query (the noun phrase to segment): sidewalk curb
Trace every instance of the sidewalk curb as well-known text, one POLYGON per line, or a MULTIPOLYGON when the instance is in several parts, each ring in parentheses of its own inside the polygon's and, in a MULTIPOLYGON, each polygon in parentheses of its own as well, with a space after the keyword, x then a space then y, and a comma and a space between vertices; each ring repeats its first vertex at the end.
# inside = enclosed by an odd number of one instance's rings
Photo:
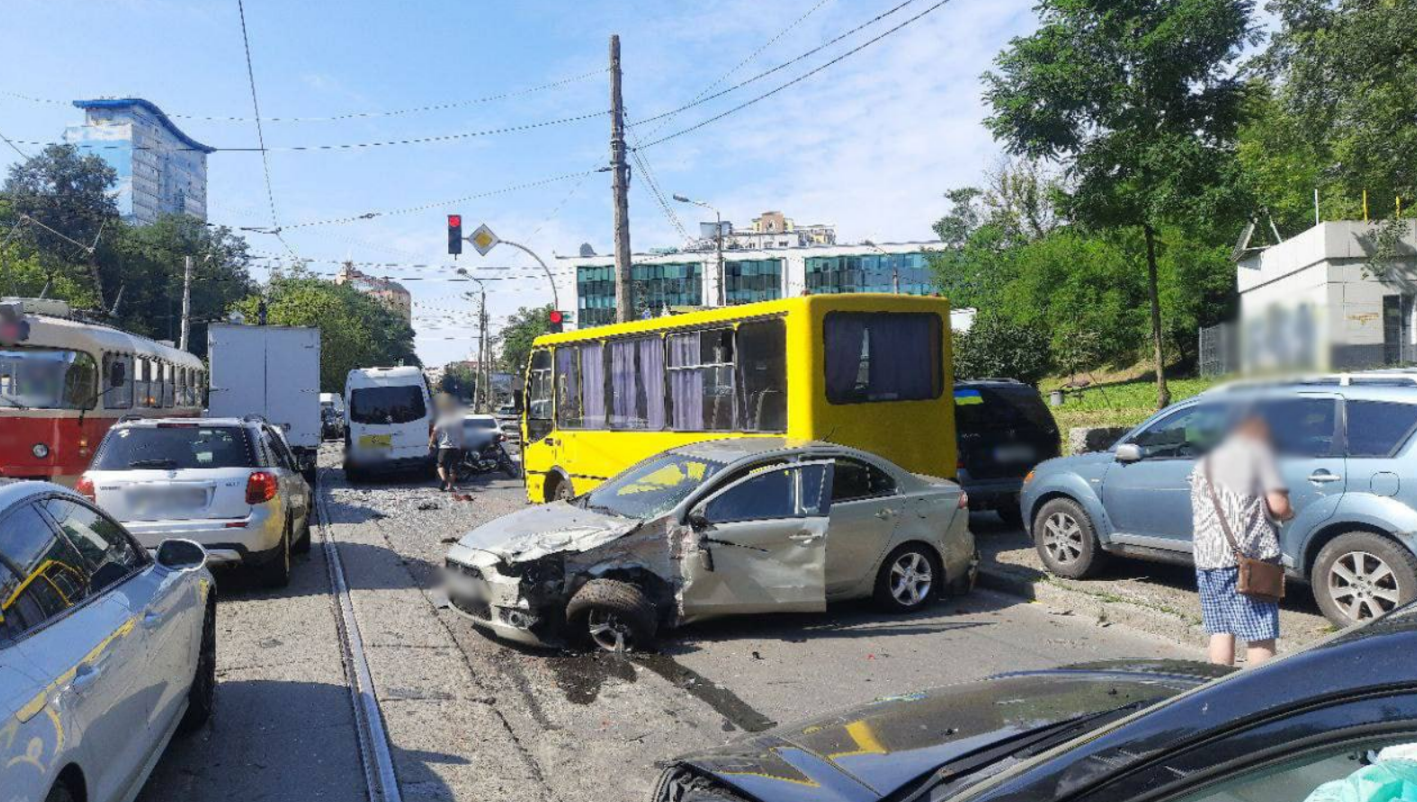
POLYGON ((1138 603, 1109 593, 1086 590, 1069 581, 1046 576, 1035 579, 988 564, 981 565, 978 580, 978 586, 1058 608, 1064 614, 1075 613, 1096 619, 1100 627, 1120 625, 1175 642, 1204 647, 1208 639, 1201 625, 1198 611, 1193 617, 1178 611, 1138 603))

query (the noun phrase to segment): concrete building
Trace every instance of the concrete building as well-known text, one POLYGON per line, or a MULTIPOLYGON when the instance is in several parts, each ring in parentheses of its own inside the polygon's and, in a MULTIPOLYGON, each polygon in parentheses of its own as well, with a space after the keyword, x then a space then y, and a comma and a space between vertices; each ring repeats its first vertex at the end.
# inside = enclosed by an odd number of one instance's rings
POLYGON ((67 127, 63 139, 82 151, 98 155, 118 173, 117 199, 120 215, 131 224, 150 224, 163 214, 184 213, 205 221, 207 193, 207 157, 214 149, 196 141, 184 133, 154 104, 141 98, 74 100, 74 106, 85 110, 85 123, 67 127))
POLYGON ((1338 370, 1417 363, 1417 328, 1414 324, 1414 300, 1417 295, 1417 220, 1408 220, 1400 236, 1396 260, 1383 266, 1372 263, 1381 224, 1352 221, 1325 222, 1277 245, 1250 252, 1238 261, 1237 283, 1240 299, 1240 365, 1247 373, 1281 370, 1338 370))
POLYGON ((344 263, 334 280, 336 284, 351 284, 362 292, 376 298, 386 306, 399 314, 411 324, 412 317, 411 294, 403 285, 395 281, 362 273, 350 263, 344 263))
MULTIPOLYGON (((724 255, 725 295, 729 305, 805 295, 851 292, 899 292, 905 294, 927 294, 935 291, 929 275, 929 254, 945 247, 938 241, 866 245, 822 245, 726 250, 724 255)), ((720 280, 714 251, 636 254, 631 265, 637 303, 641 316, 654 316, 677 309, 716 306, 720 280)), ((563 306, 573 313, 573 324, 579 328, 613 322, 615 314, 614 259, 608 255, 581 257, 558 257, 554 275, 563 306)))

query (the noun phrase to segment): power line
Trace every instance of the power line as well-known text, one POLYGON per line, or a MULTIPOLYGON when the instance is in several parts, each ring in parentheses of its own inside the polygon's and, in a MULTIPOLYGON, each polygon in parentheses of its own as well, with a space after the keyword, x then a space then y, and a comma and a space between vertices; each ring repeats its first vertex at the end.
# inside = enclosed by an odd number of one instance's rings
POLYGON ((939 0, 935 4, 916 15, 809 71, 769 91, 703 121, 642 145, 640 149, 646 149, 695 131, 749 107, 809 78, 893 34, 947 4, 951 0, 939 0))
POLYGON ((693 242, 679 218, 665 198, 649 166, 648 162, 639 151, 639 139, 631 127, 627 126, 636 146, 630 149, 630 154, 646 181, 661 210, 686 243, 693 242))
MULTIPOLYGON (((217 122, 245 123, 258 121, 272 123, 332 122, 356 119, 391 117, 459 108, 532 94, 588 79, 604 72, 606 68, 600 68, 585 73, 527 88, 474 98, 392 110, 346 113, 328 116, 271 117, 259 118, 237 116, 201 115, 164 112, 169 118, 217 122)), ((0 95, 30 102, 66 106, 71 106, 72 102, 33 96, 9 91, 0 91, 0 95)))
POLYGON ((17 146, 16 142, 7 137, 2 133, 0 133, 0 140, 2 140, 12 149, 24 159, 28 159, 31 157, 17 146))
MULTIPOLYGON (((689 109, 724 96, 778 72, 810 57, 898 12, 917 0, 905 0, 898 5, 879 14, 867 21, 789 60, 716 93, 698 98, 677 108, 641 120, 636 125, 641 125, 675 116, 689 109)), ((927 13, 936 7, 932 7, 927 13)))
POLYGON ((267 197, 273 229, 278 239, 292 257, 297 255, 287 242, 279 236, 280 228, 273 191, 269 163, 264 141, 264 137, 250 48, 243 0, 238 0, 238 7, 248 80, 260 147, 264 178, 267 197))

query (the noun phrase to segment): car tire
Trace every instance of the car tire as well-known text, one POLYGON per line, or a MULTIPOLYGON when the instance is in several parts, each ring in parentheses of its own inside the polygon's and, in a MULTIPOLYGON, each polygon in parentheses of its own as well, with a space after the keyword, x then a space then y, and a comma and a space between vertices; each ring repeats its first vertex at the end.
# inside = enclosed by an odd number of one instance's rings
POLYGON ((267 562, 259 567, 258 572, 261 584, 268 588, 277 589, 287 587, 289 583, 291 570, 291 528, 288 522, 286 527, 282 534, 280 542, 277 548, 277 554, 267 562))
POLYGON ((907 543, 893 550, 882 563, 875 582, 873 597, 876 605, 886 612, 897 614, 911 613, 923 609, 937 599, 945 583, 944 571, 938 556, 931 547, 923 543, 907 543))
POLYGON ((216 625, 214 604, 209 602, 205 612, 197 665, 194 674, 193 683, 188 693, 188 706, 177 730, 182 733, 191 733, 201 728, 210 719, 215 708, 216 674, 216 625))
POLYGON ((1311 573, 1311 588, 1321 611, 1335 625, 1345 627, 1371 619, 1417 598, 1417 557, 1404 547, 1383 536, 1364 531, 1342 534, 1325 545, 1316 558, 1311 573))
POLYGON ((1002 522, 1011 528, 1017 528, 1021 526, 1023 521, 1023 515, 1020 507, 1016 500, 1011 504, 1005 504, 997 508, 996 511, 1002 522))
POLYGON ((45 802, 76 802, 75 798, 68 786, 65 782, 61 781, 53 787, 45 798, 45 802))
POLYGON ((553 481, 551 489, 545 493, 548 502, 565 501, 574 497, 573 487, 571 479, 559 476, 553 481))
POLYGON ((1090 518, 1080 505, 1070 498, 1055 498, 1044 504, 1034 519, 1033 533, 1037 550, 1047 570, 1058 576, 1075 579, 1094 577, 1104 566, 1107 556, 1097 539, 1095 528, 1090 518))
POLYGON ((350 463, 346 462, 343 466, 343 469, 347 483, 351 485, 359 484, 364 481, 363 475, 361 471, 350 463))
POLYGON ((504 453, 500 459, 501 467, 504 472, 509 478, 514 479, 519 478, 520 474, 516 464, 512 461, 510 457, 504 453))
POLYGON ((577 591, 567 606, 566 616, 571 635, 583 645, 596 650, 611 652, 622 652, 647 649, 653 644, 657 629, 658 617, 656 607, 639 588, 627 582, 605 579, 596 579, 588 582, 577 591))
POLYGON ((295 541, 292 547, 293 553, 302 554, 308 553, 312 547, 312 535, 311 512, 307 512, 306 516, 302 524, 300 536, 295 541))

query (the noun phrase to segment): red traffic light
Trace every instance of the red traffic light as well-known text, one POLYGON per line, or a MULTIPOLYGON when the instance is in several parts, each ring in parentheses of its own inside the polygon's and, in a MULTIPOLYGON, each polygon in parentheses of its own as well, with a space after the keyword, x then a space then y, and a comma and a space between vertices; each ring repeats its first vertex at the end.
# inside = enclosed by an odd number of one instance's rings
POLYGON ((460 215, 448 215, 448 225, 452 227, 460 227, 462 223, 460 215))
POLYGON ((562 324, 564 321, 564 313, 558 310, 552 310, 549 314, 549 322, 556 324, 562 324))

